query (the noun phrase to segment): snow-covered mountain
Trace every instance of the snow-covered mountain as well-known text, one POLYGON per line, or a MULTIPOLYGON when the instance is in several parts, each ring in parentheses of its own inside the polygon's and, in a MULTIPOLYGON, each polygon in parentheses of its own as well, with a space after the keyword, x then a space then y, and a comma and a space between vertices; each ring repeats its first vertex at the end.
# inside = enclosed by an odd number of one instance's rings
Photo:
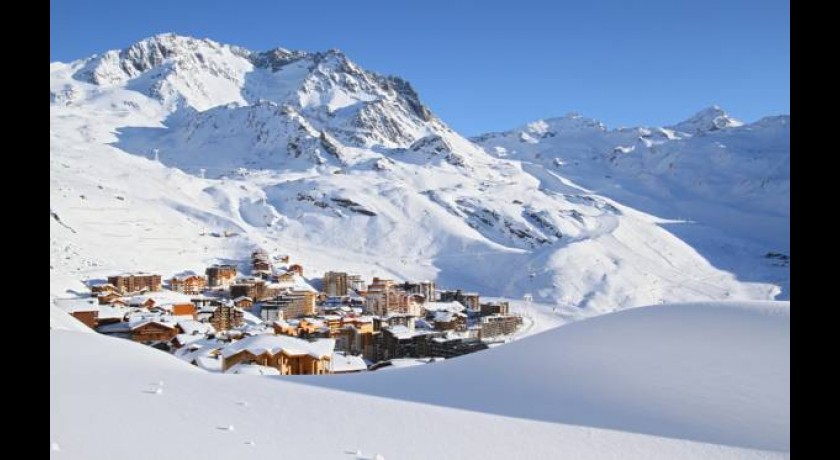
POLYGON ((294 255, 313 276, 331 269, 404 279, 437 279, 440 285, 480 290, 483 294, 518 297, 530 292, 539 299, 599 312, 666 301, 772 298, 789 285, 789 118, 776 118, 742 126, 715 108, 672 128, 608 130, 599 123, 576 116, 536 123, 519 130, 467 140, 435 116, 406 81, 365 71, 338 51, 311 53, 279 49, 260 53, 211 41, 162 34, 123 49, 75 62, 50 64, 51 297, 79 287, 79 281, 117 271, 140 269, 172 274, 222 260, 240 260, 255 246, 294 255))
POLYGON ((782 286, 786 298, 790 297, 790 116, 768 117, 749 125, 729 117, 720 107, 710 107, 683 122, 667 128, 626 128, 610 130, 599 122, 574 114, 561 118, 535 122, 516 130, 480 136, 474 140, 496 156, 521 162, 525 170, 544 179, 543 186, 550 190, 562 190, 570 183, 670 221, 665 227, 693 247, 716 266, 734 273, 742 280, 768 282, 782 286))

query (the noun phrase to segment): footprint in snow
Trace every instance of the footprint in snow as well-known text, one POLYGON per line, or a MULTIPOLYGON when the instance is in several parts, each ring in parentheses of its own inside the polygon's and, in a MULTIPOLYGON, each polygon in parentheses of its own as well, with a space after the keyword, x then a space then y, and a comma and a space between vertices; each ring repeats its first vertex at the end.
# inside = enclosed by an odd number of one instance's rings
POLYGON ((145 391, 144 392, 148 394, 161 395, 163 394, 164 382, 163 380, 157 382, 149 384, 149 389, 145 391))
POLYGON ((250 404, 248 402, 244 401, 240 401, 236 403, 238 404, 237 405, 241 407, 246 407, 244 408, 250 407, 250 404))
POLYGON ((229 425, 225 426, 221 426, 216 428, 221 431, 226 431, 231 432, 235 431, 235 429, 234 425, 229 425))
POLYGON ((380 454, 376 454, 375 456, 371 457, 366 457, 361 450, 351 451, 347 450, 349 451, 345 451, 345 454, 349 455, 353 455, 357 460, 385 460, 384 456, 380 454))

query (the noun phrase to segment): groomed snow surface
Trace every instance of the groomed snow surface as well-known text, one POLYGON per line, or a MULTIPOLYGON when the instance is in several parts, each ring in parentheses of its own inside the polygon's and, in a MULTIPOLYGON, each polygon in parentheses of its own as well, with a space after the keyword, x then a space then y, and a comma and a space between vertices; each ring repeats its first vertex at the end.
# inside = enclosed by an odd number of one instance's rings
POLYGON ((790 445, 790 304, 768 303, 699 303, 638 308, 577 322, 485 352, 430 365, 362 375, 295 379, 207 374, 161 352, 125 341, 60 329, 50 330, 50 458, 97 459, 313 458, 318 459, 369 458, 403 459, 522 458, 788 458, 790 445))

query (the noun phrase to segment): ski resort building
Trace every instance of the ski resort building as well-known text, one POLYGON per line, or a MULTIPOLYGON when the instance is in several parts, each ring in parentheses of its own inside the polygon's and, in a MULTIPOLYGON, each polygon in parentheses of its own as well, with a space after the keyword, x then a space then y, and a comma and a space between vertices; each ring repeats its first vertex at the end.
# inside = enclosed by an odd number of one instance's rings
POLYGON ((514 334, 522 325, 523 321, 521 317, 508 315, 493 315, 481 319, 480 328, 480 338, 485 339, 514 334))
POLYGON ((330 339, 323 339, 311 342, 286 336, 256 335, 242 340, 229 345, 222 350, 223 370, 226 372, 238 364, 253 364, 277 369, 281 375, 322 375, 331 373, 331 367, 330 362, 334 353, 335 341, 330 339))
POLYGON ((348 295, 349 289, 349 285, 348 274, 343 272, 327 272, 323 278, 323 292, 332 297, 343 297, 348 295))
POLYGON ((398 287, 393 281, 387 280, 374 279, 374 283, 369 287, 366 298, 366 311, 370 314, 378 316, 387 316, 393 314, 398 314, 419 316, 426 299, 425 295, 408 293, 398 287))
POLYGON ((509 302, 492 302, 494 303, 481 304, 481 316, 506 315, 510 315, 510 306, 509 302))
POLYGON ((436 284, 431 281, 422 281, 416 283, 406 282, 399 287, 404 291, 410 294, 422 295, 425 299, 426 302, 435 302, 437 299, 436 284))
POLYGON ((316 307, 316 293, 309 291, 288 291, 287 293, 277 296, 270 300, 265 301, 260 304, 262 319, 268 322, 280 320, 288 320, 302 318, 315 315, 316 307))
POLYGON ((201 295, 207 287, 207 281, 206 277, 201 276, 194 274, 173 277, 169 282, 171 290, 177 292, 189 295, 201 295))
POLYGON ((175 324, 154 320, 148 320, 131 326, 131 339, 136 342, 147 344, 158 343, 167 343, 174 339, 178 334, 178 330, 175 324))
POLYGON ((223 305, 216 308, 210 317, 209 321, 217 331, 226 331, 241 327, 244 323, 244 312, 231 305, 223 305))
POLYGON ((233 284, 237 277, 238 271, 236 267, 232 265, 215 265, 207 268, 206 272, 209 288, 226 288, 233 284))
POLYGON ((272 266, 269 255, 268 253, 262 250, 258 250, 252 253, 251 263, 252 267, 252 273, 256 274, 259 273, 265 273, 270 274, 272 271, 272 266))
POLYGON ((150 291, 158 291, 162 290, 162 278, 160 275, 144 274, 127 274, 114 276, 108 278, 108 284, 113 285, 122 295, 150 291))
POLYGON ((481 311, 480 296, 478 293, 464 292, 460 290, 456 290, 454 291, 442 291, 440 298, 440 302, 458 302, 467 307, 470 311, 477 312, 481 311))

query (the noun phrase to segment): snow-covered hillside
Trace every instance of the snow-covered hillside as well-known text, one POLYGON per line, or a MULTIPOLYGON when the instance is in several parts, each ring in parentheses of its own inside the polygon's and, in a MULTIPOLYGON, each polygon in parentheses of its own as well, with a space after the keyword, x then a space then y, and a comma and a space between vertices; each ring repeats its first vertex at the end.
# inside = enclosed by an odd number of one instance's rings
POLYGON ((163 353, 136 344, 95 335, 63 331, 50 331, 50 429, 51 459, 178 458, 372 458, 399 459, 460 458, 787 458, 790 450, 790 304, 728 304, 660 305, 604 316, 568 326, 500 348, 438 364, 359 376, 286 379, 208 374, 163 353))
POLYGON ((782 119, 741 127, 715 118, 708 127, 704 119, 684 125, 693 137, 672 130, 619 132, 627 149, 649 144, 644 155, 620 154, 625 164, 606 182, 575 186, 578 177, 605 177, 610 161, 588 143, 605 135, 598 125, 585 128, 598 134, 566 147, 580 164, 568 175, 538 146, 556 147, 550 122, 514 139, 507 135, 484 137, 481 142, 492 154, 456 133, 430 111, 406 81, 365 71, 339 52, 309 53, 279 49, 262 53, 192 38, 161 34, 127 48, 71 63, 50 65, 50 228, 51 297, 81 288, 80 281, 127 270, 157 271, 166 276, 219 261, 239 261, 255 246, 294 256, 314 276, 331 269, 404 279, 437 279, 439 284, 478 290, 484 294, 519 298, 530 292, 539 300, 600 312, 668 301, 723 299, 772 299, 789 281, 789 269, 771 266, 789 262, 762 258, 769 250, 789 255, 789 242, 775 230, 789 224, 789 182, 770 180, 758 188, 768 171, 764 162, 732 160, 727 149, 789 151, 782 119), (672 162, 682 176, 655 175, 647 182, 638 180, 659 155, 680 157, 672 162), (685 180, 712 152, 718 176, 700 185, 685 180), (733 209, 741 213, 725 221, 704 215, 743 197, 753 200, 733 209), (692 200, 691 213, 685 215, 665 209, 666 193, 692 200), (768 228, 764 239, 743 236, 752 227, 768 228), (698 220, 698 226, 672 225, 673 218, 698 220), (732 222, 761 217, 760 223, 743 224, 734 232, 732 222), (777 202, 767 198, 766 190, 778 190, 777 202), (676 153, 657 153, 659 145, 667 146, 676 153), (510 142, 530 146, 514 152, 510 142), (695 144, 707 150, 693 155, 695 144), (629 192, 616 195, 618 185, 629 192))
POLYGON ((544 189, 562 191, 572 184, 670 221, 665 225, 668 230, 693 247, 716 266, 736 274, 740 280, 774 283, 783 287, 783 297, 790 297, 790 116, 769 117, 752 124, 744 124, 730 117, 720 107, 711 107, 670 128, 629 128, 610 130, 599 122, 576 115, 536 122, 509 132, 484 135, 474 140, 496 156, 522 162, 525 170, 540 178, 544 189))
POLYGON ((783 302, 758 302, 750 303, 712 303, 667 305, 634 309, 576 322, 495 350, 420 368, 327 379, 307 379, 307 383, 379 396, 537 420, 642 433, 721 444, 778 450, 790 449, 790 304, 783 302))

